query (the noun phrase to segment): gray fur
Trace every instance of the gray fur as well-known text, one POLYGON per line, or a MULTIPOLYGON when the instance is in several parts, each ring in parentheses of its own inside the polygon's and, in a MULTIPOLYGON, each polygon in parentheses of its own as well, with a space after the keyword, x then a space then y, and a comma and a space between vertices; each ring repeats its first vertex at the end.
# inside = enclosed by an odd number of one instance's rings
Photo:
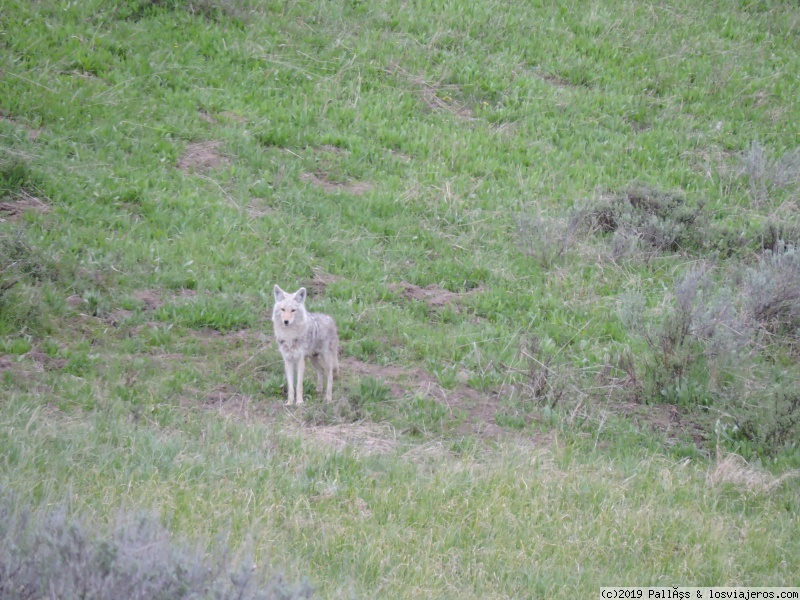
POLYGON ((305 309, 306 291, 303 287, 293 294, 287 293, 276 285, 274 289, 275 304, 272 317, 276 339, 283 358, 288 385, 288 396, 287 405, 303 403, 303 378, 306 356, 310 359, 317 372, 317 393, 321 394, 323 390, 323 375, 327 380, 325 398, 329 403, 332 399, 332 383, 333 375, 338 373, 338 334, 334 320, 329 316, 322 313, 310 313, 305 309), (297 379, 296 390, 294 384, 295 374, 297 379))

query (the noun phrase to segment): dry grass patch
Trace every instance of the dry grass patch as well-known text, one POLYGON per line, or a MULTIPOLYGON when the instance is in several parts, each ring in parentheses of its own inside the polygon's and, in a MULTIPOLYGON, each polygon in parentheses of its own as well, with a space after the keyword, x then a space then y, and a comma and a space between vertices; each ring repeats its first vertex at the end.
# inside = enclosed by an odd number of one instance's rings
POLYGON ((293 437, 300 437, 304 443, 323 446, 339 451, 349 448, 355 455, 366 456, 377 454, 388 454, 394 451, 399 443, 396 432, 391 426, 384 424, 361 422, 319 426, 304 425, 297 422, 291 422, 283 428, 284 433, 293 437))
POLYGON ((49 355, 37 348, 34 348, 24 355, 24 357, 33 363, 37 371, 59 371, 65 368, 67 364, 67 359, 55 357, 49 355))
POLYGON ((203 398, 200 399, 200 407, 216 411, 227 416, 233 416, 247 421, 251 417, 255 407, 251 397, 238 391, 235 387, 229 384, 221 384, 203 398))
POLYGON ((268 205, 267 200, 263 198, 253 198, 245 209, 248 215, 252 219, 260 219, 267 216, 271 216, 276 213, 275 209, 268 205))
POLYGON ((748 492, 761 493, 769 493, 775 490, 784 482, 800 476, 800 470, 794 470, 788 471, 778 477, 756 468, 739 455, 735 454, 723 454, 718 447, 716 464, 708 472, 706 478, 707 483, 711 488, 727 484, 748 492))

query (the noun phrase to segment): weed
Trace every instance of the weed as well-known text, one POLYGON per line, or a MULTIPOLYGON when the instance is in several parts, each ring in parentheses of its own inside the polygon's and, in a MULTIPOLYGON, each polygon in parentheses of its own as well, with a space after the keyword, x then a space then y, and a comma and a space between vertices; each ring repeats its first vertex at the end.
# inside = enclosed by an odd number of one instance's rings
POLYGON ((555 361, 557 354, 548 349, 543 348, 539 338, 535 335, 531 335, 523 340, 519 351, 525 365, 523 369, 508 369, 509 373, 506 379, 519 380, 517 384, 511 386, 509 391, 512 398, 516 395, 524 402, 532 403, 552 409, 562 401, 567 390, 566 381, 566 369, 555 361))
POLYGON ((365 377, 359 380, 358 388, 354 396, 356 406, 362 408, 370 404, 374 404, 386 402, 391 399, 391 391, 385 383, 378 379, 371 377, 365 377))
POLYGON ((27 186, 31 185, 33 177, 30 168, 26 162, 13 159, 6 162, 0 162, 0 198, 12 195, 21 190, 27 186))
POLYGON ((301 417, 304 423, 314 426, 324 426, 345 424, 358 422, 363 419, 363 412, 357 404, 348 398, 337 397, 333 402, 322 402, 316 401, 305 404, 301 411, 301 417))
POLYGON ((745 170, 748 177, 750 187, 751 199, 753 205, 757 207, 765 200, 767 195, 766 182, 768 162, 765 150, 758 142, 753 142, 744 156, 745 170))
POLYGON ((520 216, 517 223, 519 246, 524 253, 536 259, 543 268, 548 269, 561 261, 574 242, 583 218, 580 213, 575 212, 565 220, 547 217, 538 214, 520 216))
POLYGON ((220 331, 238 330, 251 326, 255 323, 255 310, 247 300, 238 297, 226 296, 212 297, 200 296, 183 303, 166 305, 156 310, 156 317, 160 320, 179 324, 189 328, 201 329, 205 328, 220 331))

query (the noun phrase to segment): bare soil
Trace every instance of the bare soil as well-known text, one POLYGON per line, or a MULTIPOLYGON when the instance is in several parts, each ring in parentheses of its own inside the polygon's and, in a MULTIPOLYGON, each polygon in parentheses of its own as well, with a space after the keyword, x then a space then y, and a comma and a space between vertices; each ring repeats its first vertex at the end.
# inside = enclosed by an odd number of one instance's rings
POLYGON ((144 290, 134 293, 134 297, 138 300, 142 302, 147 310, 155 310, 161 307, 164 303, 161 296, 161 292, 159 290, 151 289, 149 290, 144 290))
POLYGON ((461 293, 451 292, 435 284, 431 284, 423 288, 413 284, 405 282, 399 282, 401 283, 391 284, 387 287, 392 291, 399 294, 408 299, 425 302, 429 307, 438 308, 456 302, 467 294, 474 293, 474 290, 466 293, 461 293))
POLYGON ((11 201, 0 202, 0 222, 17 220, 27 211, 31 210, 41 213, 45 213, 49 211, 49 207, 44 201, 23 189, 15 193, 11 201))
POLYGON ((221 153, 220 149, 223 145, 222 141, 208 141, 204 142, 196 142, 188 144, 185 152, 177 162, 177 167, 185 172, 194 172, 201 173, 215 169, 229 162, 227 158, 221 153))
POLYGON ((498 394, 484 393, 465 385, 459 385, 452 389, 446 389, 441 386, 434 376, 422 369, 406 369, 395 366, 383 366, 364 362, 352 357, 346 357, 340 361, 340 368, 344 371, 361 377, 366 376, 383 381, 389 388, 396 399, 417 395, 428 397, 445 406, 452 412, 463 411, 467 416, 462 427, 464 433, 471 433, 493 438, 506 432, 495 424, 495 418, 498 410, 499 398, 498 394))
POLYGON ((300 179, 322 188, 325 191, 330 193, 337 192, 342 192, 358 196, 370 191, 375 186, 368 182, 350 182, 344 183, 333 181, 325 174, 321 172, 315 173, 306 173, 301 175, 300 179))

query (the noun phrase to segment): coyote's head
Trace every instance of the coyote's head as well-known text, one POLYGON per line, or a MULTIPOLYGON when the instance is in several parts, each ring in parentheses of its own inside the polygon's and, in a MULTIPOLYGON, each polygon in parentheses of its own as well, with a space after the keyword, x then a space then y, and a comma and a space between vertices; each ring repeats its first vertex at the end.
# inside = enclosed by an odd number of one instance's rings
POLYGON ((305 309, 304 304, 306 297, 306 289, 303 287, 293 294, 288 293, 282 290, 279 286, 275 285, 274 290, 275 304, 272 317, 274 323, 286 326, 290 326, 294 323, 303 321, 305 317, 305 309))

